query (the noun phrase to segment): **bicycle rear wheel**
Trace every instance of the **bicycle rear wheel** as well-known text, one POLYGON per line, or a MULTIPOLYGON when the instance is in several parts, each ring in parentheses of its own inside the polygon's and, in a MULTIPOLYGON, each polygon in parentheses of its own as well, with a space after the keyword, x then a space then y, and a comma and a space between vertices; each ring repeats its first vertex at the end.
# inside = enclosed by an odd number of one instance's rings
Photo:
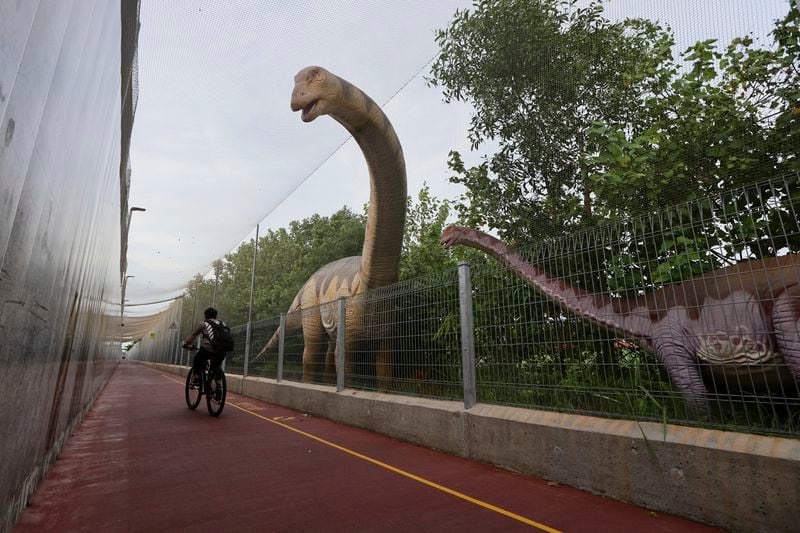
POLYGON ((190 369, 187 375, 185 387, 185 397, 187 405, 190 409, 195 409, 199 404, 202 396, 201 385, 196 386, 192 385, 192 369, 190 369))
POLYGON ((211 386, 211 390, 207 391, 206 396, 208 412, 211 416, 218 417, 221 413, 224 407, 227 393, 226 380, 224 372, 220 369, 215 377, 210 380, 211 386))

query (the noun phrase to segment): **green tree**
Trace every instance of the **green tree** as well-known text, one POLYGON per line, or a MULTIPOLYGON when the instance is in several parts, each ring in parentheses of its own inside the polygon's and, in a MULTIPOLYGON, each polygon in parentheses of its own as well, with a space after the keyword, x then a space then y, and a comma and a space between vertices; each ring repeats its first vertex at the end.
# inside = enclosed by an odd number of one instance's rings
POLYGON ((580 10, 572 1, 483 0, 470 11, 458 11, 449 27, 436 35, 441 49, 434 65, 432 83, 444 87, 445 99, 471 101, 477 109, 468 132, 474 148, 491 139, 500 145, 497 154, 469 169, 458 152, 450 152, 451 180, 465 185, 467 193, 455 207, 468 225, 493 227, 511 245, 569 234, 602 221, 629 221, 614 229, 586 253, 577 252, 565 260, 558 273, 589 289, 634 292, 689 277, 745 257, 759 257, 799 247, 798 236, 785 230, 796 226, 787 191, 797 187, 800 110, 800 37, 796 0, 785 18, 776 22, 772 43, 762 48, 749 37, 735 39, 723 50, 712 39, 698 42, 675 59, 672 33, 645 19, 612 24, 603 18, 601 1, 594 1, 580 10), (765 216, 742 214, 756 199, 764 205, 780 206, 765 216), (676 208, 660 217, 631 220, 633 216, 662 211, 670 205, 676 208), (764 179, 787 175, 780 187, 764 179), (593 271, 590 277, 572 274, 593 271))
POLYGON ((441 246, 439 239, 451 213, 450 203, 446 200, 440 200, 431 194, 428 185, 424 184, 418 194, 416 202, 409 196, 403 243, 403 250, 400 262, 400 279, 403 280, 423 276, 455 266, 455 260, 450 253, 441 246))
POLYGON ((451 180, 466 185, 466 195, 454 206, 468 225, 494 227, 506 241, 516 242, 562 234, 592 221, 592 190, 584 157, 595 150, 585 131, 595 120, 618 123, 636 120, 637 97, 648 88, 642 81, 645 73, 654 71, 653 60, 669 52, 669 37, 655 24, 638 19, 613 24, 603 18, 601 2, 594 1, 584 8, 577 8, 577 1, 479 0, 471 10, 458 11, 447 28, 436 33, 440 51, 432 67, 431 84, 443 87, 445 101, 468 101, 475 107, 468 134, 473 148, 493 140, 499 147, 496 153, 478 166, 467 168, 460 153, 450 152, 449 166, 455 173, 451 180))
POLYGON ((772 34, 773 42, 764 48, 748 37, 734 39, 722 50, 714 40, 700 41, 682 53, 677 61, 664 55, 649 78, 651 89, 640 97, 642 111, 634 123, 595 122, 586 132, 599 151, 587 158, 598 211, 609 220, 624 220, 633 215, 663 210, 665 206, 677 206, 663 214, 669 223, 646 217, 639 221, 631 239, 623 239, 611 262, 611 288, 630 291, 690 277, 743 258, 771 256, 783 250, 800 250, 800 237, 790 229, 797 227, 796 208, 800 163, 800 17, 795 4, 784 19, 778 21, 772 34), (660 241, 641 237, 647 235, 661 235, 660 241), (649 264, 642 264, 641 258, 650 258, 649 264))
POLYGON ((187 284, 186 291, 186 295, 183 301, 180 332, 182 340, 186 338, 192 329, 202 318, 202 313, 205 308, 202 304, 205 304, 204 293, 209 292, 203 288, 205 284, 202 274, 196 274, 187 284))
MULTIPOLYGON (((259 320, 286 311, 297 292, 314 271, 331 261, 344 257, 361 254, 365 228, 365 217, 344 207, 329 217, 324 217, 316 214, 303 220, 291 222, 288 228, 267 231, 266 235, 259 237, 253 305, 253 320, 259 320)), ((216 307, 229 325, 243 324, 247 321, 253 260, 254 240, 242 244, 219 262, 215 262, 215 272, 220 273, 216 285, 216 307)), ((196 306, 195 319, 212 302, 215 288, 215 275, 213 271, 208 280, 199 274, 188 284, 184 307, 183 321, 187 330, 191 321, 191 309, 196 306)))
POLYGON ((650 89, 639 97, 640 109, 635 122, 596 121, 586 132, 599 152, 586 158, 592 173, 591 180, 604 216, 617 218, 707 196, 779 175, 800 171, 800 107, 800 36, 798 11, 793 8, 772 33, 774 42, 766 47, 759 47, 751 37, 733 39, 723 51, 713 39, 698 42, 681 54, 677 62, 669 55, 660 56, 652 75, 645 80, 650 89))

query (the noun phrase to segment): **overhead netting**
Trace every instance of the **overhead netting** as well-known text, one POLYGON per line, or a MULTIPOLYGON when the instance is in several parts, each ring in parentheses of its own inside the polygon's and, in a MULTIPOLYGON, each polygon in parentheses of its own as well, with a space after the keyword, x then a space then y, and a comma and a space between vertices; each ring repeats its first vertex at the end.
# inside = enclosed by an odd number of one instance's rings
POLYGON ((355 146, 337 162, 328 160, 349 136, 331 119, 304 125, 287 107, 296 71, 316 63, 359 85, 379 103, 401 101, 389 117, 399 122, 424 106, 424 120, 404 124, 401 139, 411 160, 417 145, 440 145, 438 161, 410 162, 409 183, 448 181, 441 169, 453 147, 469 158, 464 142, 468 118, 474 110, 470 140, 494 156, 486 160, 487 183, 479 172, 456 174, 459 183, 484 189, 485 195, 472 195, 468 219, 516 239, 545 237, 571 230, 594 217, 619 215, 691 199, 700 174, 704 194, 781 172, 781 154, 766 163, 758 147, 776 117, 772 101, 758 93, 769 84, 788 81, 782 72, 763 73, 751 50, 776 51, 775 21, 787 15, 787 0, 725 3, 614 1, 603 3, 600 14, 591 14, 589 2, 544 2, 558 14, 549 21, 533 16, 510 16, 541 9, 537 2, 510 2, 506 16, 493 7, 500 3, 403 1, 381 2, 142 2, 139 57, 141 93, 132 146, 134 173, 131 204, 147 207, 147 214, 132 217, 129 295, 136 301, 158 300, 179 293, 194 274, 208 272, 211 264, 253 233, 254 226, 286 199, 281 220, 266 220, 268 226, 339 208, 342 201, 359 210, 366 198, 366 171, 355 146), (617 165, 619 185, 652 190, 645 202, 637 195, 615 195, 616 182, 594 183, 595 173, 613 164, 617 165), (694 102, 670 85, 680 78, 704 93, 694 102), (422 76, 432 76, 427 62, 438 56, 438 87, 427 87, 422 76), (740 167, 748 163, 747 172, 724 177, 726 164, 740 167), (290 196, 312 174, 319 178, 312 188, 290 196), (479 101, 485 96, 499 105, 495 114, 479 101), (435 31, 449 29, 449 38, 436 42, 435 31), (525 232, 504 231, 524 219, 525 232), (731 50, 725 50, 737 38, 752 39, 731 50), (466 22, 451 27, 457 8, 466 22), (455 98, 437 108, 442 92, 455 98), (641 151, 649 149, 659 155, 647 161, 641 151), (477 83, 474 95, 462 87, 477 83), (438 174, 423 174, 434 166, 438 174))
MULTIPOLYGON (((179 293, 194 274, 207 272, 212 261, 232 250, 268 214, 332 155, 349 138, 344 128, 327 117, 305 125, 289 107, 294 75, 305 66, 319 65, 359 86, 382 106, 413 80, 424 88, 420 74, 437 51, 433 31, 447 23, 456 8, 469 5, 465 2, 402 1, 284 2, 241 1, 225 2, 191 0, 174 2, 142 1, 139 53, 139 102, 131 151, 133 164, 131 205, 146 207, 148 212, 132 216, 128 272, 135 275, 127 289, 132 301, 156 300, 179 293)), ((317 191, 317 209, 334 211, 353 198, 339 195, 338 205, 326 206, 323 197, 336 197, 336 190, 356 188, 358 198, 351 204, 360 208, 368 190, 366 167, 359 158, 345 163, 345 175, 338 173, 327 181, 330 192, 317 191)), ((436 116, 416 126, 421 131, 436 127, 436 116)), ((312 214, 298 211, 297 218, 312 214)))
MULTIPOLYGON (((726 3, 724 12, 716 2, 573 2, 510 0, 466 4, 428 3, 216 5, 143 4, 139 111, 134 138, 134 204, 147 207, 131 237, 131 298, 158 300, 187 288, 182 319, 184 336, 209 304, 215 306, 240 337, 231 365, 245 367, 245 347, 258 351, 274 334, 279 318, 307 277, 331 258, 313 264, 313 242, 296 256, 278 256, 263 236, 253 264, 253 226, 276 227, 268 216, 278 204, 295 220, 332 212, 344 203, 357 213, 368 196, 363 156, 348 139, 344 128, 326 116, 306 125, 287 108, 295 71, 316 63, 353 82, 383 105, 403 144, 411 184, 422 174, 435 186, 452 180, 465 194, 451 198, 451 220, 493 233, 553 276, 597 297, 621 301, 655 293, 747 260, 771 260, 800 250, 800 221, 797 215, 800 132, 800 40, 797 6, 786 1, 726 3), (207 275, 211 264, 247 237, 246 242, 207 275), (250 338, 244 323, 258 321, 250 338)), ((371 342, 395 343, 397 389, 419 389, 420 382, 444 382, 447 390, 430 394, 446 397, 459 393, 460 341, 455 304, 455 258, 468 257, 474 265, 476 341, 479 353, 479 400, 593 412, 694 420, 686 406, 703 396, 669 374, 677 372, 624 335, 614 335, 585 316, 574 316, 535 296, 531 288, 482 254, 434 252, 436 237, 423 242, 423 216, 417 210, 414 228, 421 231, 407 238, 404 258, 405 272, 438 271, 435 275, 350 299, 348 306, 382 298, 385 314, 370 312, 371 342)), ((752 397, 737 379, 759 388, 762 380, 747 369, 739 376, 713 377, 717 359, 697 366, 719 382, 707 386, 712 410, 729 426, 781 426, 783 432, 796 433, 797 383, 783 380, 791 369, 786 360, 774 359, 779 376, 752 397)), ((302 352, 332 347, 328 337, 311 347, 297 330, 286 345, 297 363, 302 352)), ((374 344, 352 352, 363 359, 368 382, 374 344)), ((252 361, 277 371, 274 352, 252 361)), ((718 351, 716 339, 705 332, 702 341, 718 351)), ((747 354, 764 352, 758 343, 747 354)))

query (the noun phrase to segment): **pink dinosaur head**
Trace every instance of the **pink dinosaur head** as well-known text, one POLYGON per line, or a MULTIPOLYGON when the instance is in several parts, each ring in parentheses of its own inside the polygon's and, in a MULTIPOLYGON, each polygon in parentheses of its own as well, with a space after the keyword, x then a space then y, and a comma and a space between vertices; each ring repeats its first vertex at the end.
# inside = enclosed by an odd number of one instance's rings
POLYGON ((455 225, 450 225, 444 229, 440 238, 440 242, 445 248, 449 248, 454 245, 460 244, 466 233, 471 230, 455 225))

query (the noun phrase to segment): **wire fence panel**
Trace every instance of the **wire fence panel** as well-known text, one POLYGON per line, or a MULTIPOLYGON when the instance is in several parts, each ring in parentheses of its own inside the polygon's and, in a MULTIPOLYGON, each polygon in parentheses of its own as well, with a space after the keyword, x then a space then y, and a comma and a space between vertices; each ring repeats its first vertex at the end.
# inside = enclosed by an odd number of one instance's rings
POLYGON ((247 324, 231 327, 231 335, 234 341, 234 350, 228 352, 225 361, 225 370, 232 373, 242 374, 244 366, 244 357, 246 346, 246 342, 247 324))
MULTIPOLYGON (((800 178, 793 173, 708 196, 648 215, 608 223, 514 251, 500 244, 474 259, 471 267, 477 399, 481 402, 787 435, 800 435, 800 356, 798 352, 800 287, 800 178)), ((409 280, 345 299, 344 375, 347 387, 445 399, 464 398, 458 269, 452 268, 430 276, 409 280)), ((333 301, 287 314, 281 379, 329 385, 337 384, 337 338, 339 334, 339 301, 333 301)), ((252 323, 249 375, 278 378, 280 315, 252 323)), ((233 328, 237 349, 227 356, 230 372, 242 373, 246 325, 233 328)))
MULTIPOLYGON (((509 271, 491 264, 482 264, 473 269, 477 388, 480 402, 574 411, 613 414, 647 415, 658 407, 640 399, 644 390, 680 409, 680 400, 675 401, 668 379, 662 369, 643 358, 633 339, 616 338, 587 322, 565 314, 557 304, 539 294, 509 271)), ((551 272, 559 272, 564 257, 552 256, 540 265, 551 272)))
MULTIPOLYGON (((333 385, 336 381, 336 373, 334 361, 336 302, 329 302, 286 314, 286 329, 284 345, 283 379, 311 383, 333 385)), ((277 342, 274 349, 277 350, 277 342)))
POLYGON ((253 322, 251 328, 251 339, 250 354, 248 370, 248 375, 277 379, 278 355, 278 329, 280 322, 280 316, 275 316, 253 322))
POLYGON ((287 313, 286 318, 287 325, 285 334, 284 347, 283 379, 294 381, 303 381, 303 362, 304 342, 302 326, 302 311, 296 311, 291 313, 287 313), (290 323, 296 327, 288 327, 290 323))
POLYGON ((361 389, 387 391, 436 398, 461 398, 463 393, 461 375, 458 276, 455 268, 431 276, 409 280, 350 298, 347 303, 347 318, 346 381, 348 386, 361 389))
POLYGON ((494 262, 477 265, 473 272, 477 369, 479 401, 791 434, 800 430, 800 395, 785 353, 792 349, 783 339, 798 335, 796 317, 784 320, 774 313, 780 305, 796 309, 800 304, 800 263, 792 253, 800 250, 798 176, 788 175, 691 202, 666 211, 553 240, 520 251, 525 267, 541 283, 539 291, 522 279, 525 274, 494 262))

